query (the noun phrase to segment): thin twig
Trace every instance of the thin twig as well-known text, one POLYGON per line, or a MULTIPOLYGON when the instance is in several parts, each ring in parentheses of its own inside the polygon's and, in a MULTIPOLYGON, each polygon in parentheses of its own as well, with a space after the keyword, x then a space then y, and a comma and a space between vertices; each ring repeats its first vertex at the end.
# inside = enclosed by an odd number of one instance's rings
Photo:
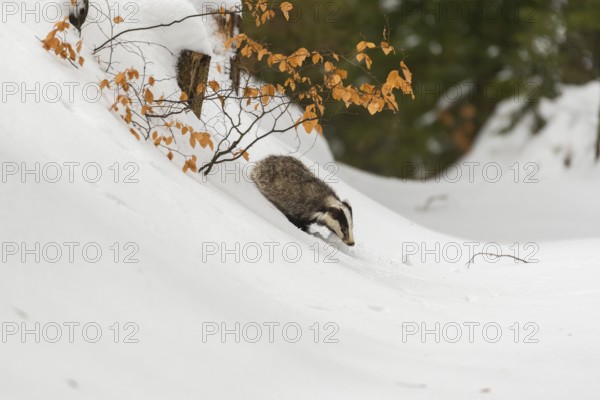
POLYGON ((511 258, 515 260, 515 261, 519 261, 526 264, 529 264, 529 262, 520 258, 511 255, 507 255, 501 254, 500 255, 492 253, 476 253, 466 264, 467 268, 470 268, 470 265, 474 263, 474 259, 479 255, 484 256, 489 256, 499 258, 511 258))

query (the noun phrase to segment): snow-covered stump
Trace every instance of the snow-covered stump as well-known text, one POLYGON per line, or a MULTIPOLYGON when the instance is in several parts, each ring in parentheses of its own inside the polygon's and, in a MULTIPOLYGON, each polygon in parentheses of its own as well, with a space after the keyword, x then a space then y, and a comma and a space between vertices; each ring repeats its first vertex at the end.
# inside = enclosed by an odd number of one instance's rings
MULTIPOLYGON (((217 22, 219 30, 225 37, 226 40, 238 34, 242 33, 242 18, 240 14, 234 13, 228 13, 216 16, 215 18, 217 22)), ((230 60, 230 77, 234 91, 239 91, 240 84, 241 64, 242 59, 240 53, 241 49, 235 49, 235 55, 230 60)))
MULTIPOLYGON (((177 67, 178 72, 177 77, 178 84, 182 91, 188 95, 188 103, 191 109, 200 119, 204 98, 204 92, 196 90, 201 85, 207 86, 211 57, 200 53, 188 50, 184 50, 180 54, 177 67)), ((242 19, 241 15, 234 13, 224 13, 226 14, 214 16, 215 18, 219 32, 223 35, 226 40, 242 32, 242 19)), ((239 53, 239 49, 236 49, 234 56, 230 58, 230 77, 233 89, 238 92, 240 86, 241 64, 242 59, 239 53)))
POLYGON ((86 20, 88 14, 89 6, 89 0, 71 0, 69 8, 69 21, 77 30, 81 32, 81 29, 86 20))
POLYGON ((204 91, 198 91, 197 89, 201 84, 207 86, 211 57, 201 53, 188 50, 184 50, 180 54, 177 67, 177 82, 182 91, 186 93, 188 97, 188 103, 190 108, 198 118, 200 118, 204 99, 204 91))

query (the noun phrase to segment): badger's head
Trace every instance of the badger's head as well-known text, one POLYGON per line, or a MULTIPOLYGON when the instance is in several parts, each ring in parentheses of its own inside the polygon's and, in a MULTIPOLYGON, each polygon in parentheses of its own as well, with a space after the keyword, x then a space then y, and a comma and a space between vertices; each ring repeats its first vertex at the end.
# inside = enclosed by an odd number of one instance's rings
POLYGON ((335 234, 348 246, 354 246, 355 244, 353 233, 353 217, 351 205, 347 201, 331 200, 329 203, 327 208, 323 212, 319 213, 318 219, 318 223, 325 226, 335 234))

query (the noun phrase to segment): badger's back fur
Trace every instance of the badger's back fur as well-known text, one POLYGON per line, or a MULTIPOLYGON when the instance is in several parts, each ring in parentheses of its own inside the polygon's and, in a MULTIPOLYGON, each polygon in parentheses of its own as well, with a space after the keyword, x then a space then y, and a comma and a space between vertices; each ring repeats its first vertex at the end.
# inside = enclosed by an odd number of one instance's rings
POLYGON ((257 163, 250 176, 263 195, 270 201, 295 225, 301 229, 306 231, 311 224, 315 223, 326 226, 336 234, 348 245, 354 245, 352 229, 352 211, 348 202, 342 202, 336 194, 327 184, 317 177, 298 159, 288 156, 271 156, 257 163))

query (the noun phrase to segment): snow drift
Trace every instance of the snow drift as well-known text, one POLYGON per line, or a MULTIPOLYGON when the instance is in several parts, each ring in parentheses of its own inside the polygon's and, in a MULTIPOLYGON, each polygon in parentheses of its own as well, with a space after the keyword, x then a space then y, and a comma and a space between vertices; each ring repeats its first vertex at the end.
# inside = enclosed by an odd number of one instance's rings
MULTIPOLYGON (((346 399, 445 398, 592 398, 598 392, 599 308, 597 236, 570 242, 538 243, 535 263, 523 264, 510 259, 478 259, 469 269, 466 240, 415 224, 393 206, 414 189, 411 185, 378 182, 378 178, 361 175, 364 184, 354 184, 347 169, 331 183, 339 194, 350 199, 355 211, 356 248, 332 247, 320 238, 297 230, 265 200, 243 175, 216 173, 207 179, 184 173, 151 145, 136 141, 123 122, 109 112, 110 98, 87 102, 82 87, 105 76, 90 52, 103 38, 84 29, 86 65, 78 70, 43 51, 37 38, 44 37, 51 24, 7 15, 0 42, 3 89, 0 158, 3 168, 0 202, 0 240, 3 252, 0 267, 0 377, 0 394, 4 399, 207 398, 335 398, 346 399), (62 88, 55 102, 22 89, 62 88), (72 99, 67 87, 75 88, 72 99)), ((251 156, 257 160, 271 153, 295 154, 327 176, 327 164, 333 161, 325 143, 308 135, 291 133, 267 139, 251 156)), ((173 52, 188 46, 218 54, 221 44, 208 23, 197 21, 140 36, 172 47, 173 52)), ((167 22, 201 7, 203 2, 179 0, 175 2, 135 1, 140 25, 167 22)), ((150 48, 147 53, 156 76, 173 76, 175 61, 161 50, 150 48)), ((479 206, 497 216, 512 210, 483 204, 479 206)), ((509 240, 502 249, 511 252, 509 240)), ((512 231, 523 228, 514 222, 512 231)))

